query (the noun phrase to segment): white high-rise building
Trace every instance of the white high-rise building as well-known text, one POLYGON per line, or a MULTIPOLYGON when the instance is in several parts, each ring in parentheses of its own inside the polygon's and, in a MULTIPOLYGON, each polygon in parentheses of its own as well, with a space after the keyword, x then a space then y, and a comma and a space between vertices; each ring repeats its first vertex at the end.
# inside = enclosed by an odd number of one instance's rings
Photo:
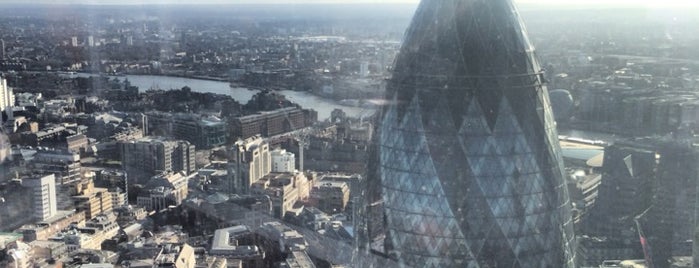
POLYGON ((22 180, 22 185, 31 189, 32 190, 33 210, 33 214, 36 219, 40 221, 46 220, 56 215, 57 211, 56 184, 55 179, 55 175, 51 174, 38 178, 30 178, 22 180))
POLYGON ((87 43, 89 47, 93 47, 95 44, 94 39, 95 38, 91 35, 87 37, 87 43))
POLYGON ((7 86, 7 82, 4 77, 0 79, 0 111, 7 114, 8 119, 13 119, 12 110, 13 105, 14 107, 15 99, 14 94, 12 89, 7 86))
POLYGON ((295 170, 295 156, 294 154, 283 149, 276 149, 271 152, 272 166, 272 172, 281 173, 293 173, 295 170))

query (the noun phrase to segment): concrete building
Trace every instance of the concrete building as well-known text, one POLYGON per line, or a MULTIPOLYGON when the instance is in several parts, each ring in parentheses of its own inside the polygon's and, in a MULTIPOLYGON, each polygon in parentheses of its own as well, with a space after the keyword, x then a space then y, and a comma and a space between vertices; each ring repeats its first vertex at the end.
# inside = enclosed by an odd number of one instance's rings
POLYGON ((74 204, 77 211, 84 211, 85 213, 86 220, 89 220, 101 214, 110 214, 113 210, 114 206, 113 195, 107 188, 103 188, 95 187, 92 180, 86 180, 76 185, 75 191, 78 195, 73 196, 74 204))
POLYGON ((59 259, 63 257, 67 252, 67 247, 64 243, 60 242, 44 240, 39 240, 28 243, 32 249, 32 257, 35 259, 46 259, 44 260, 53 259, 59 259))
POLYGON ((152 178, 148 182, 145 186, 144 191, 137 198, 137 205, 145 208, 149 211, 153 210, 158 211, 166 208, 169 206, 179 206, 187 196, 188 192, 188 179, 185 173, 181 172, 177 173, 163 173, 152 178))
POLYGON ((249 241, 253 234, 247 226, 241 225, 231 227, 222 229, 219 229, 215 231, 211 247, 208 253, 212 256, 222 257, 228 259, 236 259, 246 264, 245 267, 258 267, 262 265, 262 262, 265 257, 264 250, 253 244, 248 245, 240 244, 247 240, 249 241))
POLYGON ((148 216, 148 212, 142 207, 138 207, 127 206, 123 207, 119 207, 115 208, 117 215, 117 221, 121 227, 123 226, 140 221, 148 216))
POLYGON ((140 183, 145 183, 149 178, 162 172, 183 172, 188 175, 196 171, 195 150, 195 146, 185 141, 179 141, 171 140, 161 137, 145 137, 137 140, 122 142, 118 145, 120 149, 122 164, 129 176, 129 180, 140 183))
POLYGON ((232 119, 230 125, 233 136, 244 139, 258 135, 268 137, 284 133, 303 128, 308 126, 317 120, 317 112, 310 110, 305 110, 295 107, 289 107, 271 111, 265 111, 232 119))
POLYGON ((183 208, 194 216, 198 225, 204 226, 210 228, 217 228, 221 226, 246 225, 247 226, 259 226, 263 223, 269 221, 272 214, 273 206, 270 196, 241 196, 235 195, 229 198, 224 195, 215 194, 216 198, 207 197, 206 199, 194 198, 186 200, 183 204, 183 208))
POLYGON ((246 194, 249 192, 251 185, 261 178, 270 173, 271 169, 271 156, 268 142, 257 135, 244 140, 240 140, 234 145, 232 158, 229 162, 229 169, 228 174, 231 178, 230 193, 246 194))
POLYGON ((3 76, 0 80, 0 112, 4 112, 8 120, 13 118, 12 108, 15 103, 15 97, 12 88, 9 87, 5 78, 3 76))
POLYGON ((101 246, 104 241, 112 238, 117 235, 119 231, 119 227, 114 218, 105 215, 101 215, 87 222, 84 227, 73 228, 60 233, 48 239, 49 241, 62 242, 66 244, 68 253, 81 249, 86 249, 101 250, 101 246))
MULTIPOLYGON (((80 244, 79 248, 84 249, 91 249, 100 250, 101 246, 104 241, 112 238, 117 235, 119 231, 119 227, 115 220, 115 217, 110 214, 103 214, 97 216, 90 220, 85 223, 85 227, 79 228, 77 229, 80 233, 89 235, 89 240, 82 240, 81 242, 85 241, 87 243, 80 244)), ((69 244, 69 251, 71 249, 69 244)))
POLYGON ((167 252, 163 252, 158 256, 155 259, 157 267, 163 267, 186 268, 195 268, 196 264, 196 257, 194 249, 189 244, 185 244, 173 248, 173 250, 167 252))
POLYGON ((293 173, 295 170, 295 156, 294 154, 283 149, 276 149, 271 151, 271 157, 272 163, 271 172, 282 173, 293 173))
POLYGON ((285 253, 290 253, 294 251, 303 251, 309 246, 302 234, 279 222, 265 222, 258 228, 256 232, 265 238, 275 243, 278 247, 274 250, 285 253))
POLYGON ((270 173, 252 184, 250 192, 257 195, 266 195, 270 197, 273 207, 273 216, 281 219, 284 217, 287 211, 291 210, 298 201, 303 201, 308 199, 310 191, 310 183, 307 177, 302 173, 298 173, 294 174, 290 173, 270 173))
POLYGON ((345 124, 342 124, 338 132, 343 133, 343 138, 344 138, 350 141, 361 142, 370 142, 373 134, 373 125, 369 122, 349 122, 345 124))
POLYGON ((52 174, 41 177, 22 179, 22 185, 31 189, 32 193, 33 211, 32 216, 39 221, 47 220, 57 214, 56 180, 55 176, 52 174))
POLYGON ((68 151, 74 153, 79 153, 83 150, 87 149, 89 143, 88 140, 87 136, 83 134, 78 134, 80 135, 73 135, 66 137, 66 146, 68 151))
POLYGON ((108 191, 111 195, 112 202, 112 206, 113 208, 117 208, 123 206, 128 205, 128 200, 125 192, 120 188, 113 188, 108 191))
POLYGON ((76 153, 58 150, 39 150, 29 164, 30 169, 34 172, 49 174, 54 174, 56 178, 56 182, 61 185, 65 185, 75 183, 81 179, 81 172, 82 168, 80 155, 76 153))
POLYGON ((210 116, 209 117, 192 114, 188 114, 180 113, 176 114, 156 112, 150 112, 146 114, 147 129, 150 135, 157 135, 170 136, 182 140, 186 140, 193 144, 198 148, 207 149, 225 144, 228 139, 228 126, 226 122, 218 118, 210 116))
POLYGON ((335 181, 318 181, 313 187, 311 191, 311 199, 313 204, 322 211, 330 214, 334 214, 344 212, 348 204, 350 196, 350 189, 347 183, 335 181))
POLYGON ((46 220, 36 222, 32 224, 28 224, 20 227, 18 231, 22 233, 24 242, 30 242, 38 240, 45 240, 56 235, 56 234, 72 225, 80 226, 84 226, 85 222, 85 211, 76 212, 78 211, 63 211, 59 210, 55 216, 46 220))

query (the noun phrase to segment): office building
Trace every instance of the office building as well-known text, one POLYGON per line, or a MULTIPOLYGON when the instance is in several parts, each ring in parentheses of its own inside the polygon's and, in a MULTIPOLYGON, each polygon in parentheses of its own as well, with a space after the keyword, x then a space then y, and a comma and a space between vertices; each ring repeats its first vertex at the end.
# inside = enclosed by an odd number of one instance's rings
POLYGON ((3 76, 0 80, 0 112, 3 112, 8 120, 13 118, 12 106, 13 107, 15 103, 15 99, 13 91, 7 84, 6 80, 3 76))
POLYGON ((84 151, 88 148, 89 144, 89 141, 86 135, 82 134, 78 134, 80 135, 75 135, 67 136, 66 139, 66 146, 68 150, 69 151, 75 153, 81 153, 79 152, 84 151))
POLYGON ((185 114, 183 113, 173 114, 158 112, 148 112, 145 118, 146 125, 144 129, 150 130, 149 134, 169 136, 182 140, 188 141, 198 148, 206 149, 223 145, 227 142, 229 132, 227 123, 218 118, 201 116, 194 114, 185 114))
POLYGON ((195 147, 188 142, 184 141, 169 140, 162 137, 145 137, 140 139, 118 143, 121 156, 123 169, 128 173, 129 179, 139 183, 143 183, 151 177, 162 172, 183 172, 188 175, 196 171, 195 152, 195 147))
POLYGON ((272 242, 275 246, 272 250, 285 253, 290 253, 294 251, 303 251, 308 247, 308 243, 302 234, 295 230, 280 222, 275 221, 271 222, 265 222, 255 231, 262 237, 272 242))
POLYGON ((652 249, 654 268, 667 268, 669 261, 673 256, 688 256, 693 253, 684 244, 693 239, 695 235, 697 223, 695 212, 697 208, 697 189, 699 177, 699 149, 696 142, 673 141, 658 145, 659 162, 657 166, 657 177, 654 184, 654 191, 652 195, 652 205, 646 214, 640 220, 641 227, 647 238, 647 242, 652 249))
POLYGON ((271 156, 268 142, 257 135, 244 140, 239 140, 231 150, 232 153, 229 166, 228 175, 231 177, 229 186, 231 193, 245 194, 249 193, 250 186, 258 180, 270 173, 271 169, 271 156))
POLYGON ((69 152, 58 150, 39 150, 37 153, 28 165, 32 172, 43 174, 54 174, 56 177, 56 182, 60 185, 65 185, 77 183, 81 178, 82 167, 80 155, 76 153, 69 152))
POLYGON ((265 195, 269 196, 272 202, 273 210, 273 216, 279 218, 283 218, 287 212, 291 210, 298 201, 303 201, 308 199, 310 193, 311 185, 307 177, 302 173, 298 173, 294 174, 290 173, 271 173, 259 179, 251 185, 250 192, 255 195, 265 195))
POLYGON ((344 212, 349 202, 350 196, 350 188, 348 183, 339 181, 320 181, 315 184, 311 192, 311 198, 314 206, 326 213, 335 214, 342 212, 344 212))
POLYGON ((186 199, 188 192, 188 178, 182 171, 177 173, 163 173, 153 177, 149 181, 145 186, 144 191, 141 192, 137 198, 137 205, 145 208, 150 211, 153 210, 158 211, 169 207, 170 206, 178 206, 186 199))
MULTIPOLYGON (((382 106, 376 139, 375 157, 369 163, 371 187, 379 186, 384 210, 386 234, 385 247, 388 254, 404 265, 414 267, 576 267, 575 244, 571 211, 557 134, 543 72, 514 5, 510 0, 423 0, 418 8, 396 61, 393 73, 386 90, 387 105, 382 106)), ((370 195, 379 192, 369 189, 370 195)))
POLYGON ((31 171, 43 174, 55 174, 57 181, 60 185, 72 184, 80 180, 82 167, 80 155, 76 153, 68 152, 60 150, 39 150, 29 164, 31 171))
POLYGON ((75 189, 76 195, 72 197, 76 211, 84 211, 85 213, 86 220, 92 219, 100 214, 107 214, 111 213, 114 207, 113 194, 104 188, 95 187, 92 179, 87 179, 76 185, 75 189))
POLYGON ((271 151, 271 160, 272 164, 271 171, 278 173, 293 173, 295 170, 295 156, 294 154, 283 149, 276 149, 271 151))
POLYGON ((305 110, 295 107, 289 107, 270 111, 265 111, 232 119, 230 127, 233 136, 244 139, 258 135, 268 137, 288 132, 310 126, 313 122, 317 121, 317 112, 310 110, 305 110))
POLYGON ((257 267, 261 265, 266 253, 259 247, 253 244, 246 244, 253 235, 249 227, 242 225, 235 226, 216 230, 213 237, 209 254, 210 255, 230 259, 237 259, 245 262, 246 263, 245 267, 257 267))
POLYGON ((31 189, 32 195, 33 210, 32 214, 37 221, 44 221, 56 215, 57 211, 56 182, 55 176, 52 174, 37 178, 27 178, 22 180, 22 185, 31 189))
MULTIPOLYGON (((657 167, 655 151, 631 145, 615 144, 605 148, 603 165, 601 169, 602 177, 598 190, 598 196, 588 216, 584 220, 583 228, 586 234, 601 237, 607 237, 611 239, 621 239, 622 231, 630 228, 635 229, 635 224, 632 220, 636 215, 640 214, 650 206, 653 188, 656 176, 655 171, 657 167), (619 218, 626 218, 626 221, 620 221, 619 218)), ((633 232, 632 237, 637 236, 633 232)))

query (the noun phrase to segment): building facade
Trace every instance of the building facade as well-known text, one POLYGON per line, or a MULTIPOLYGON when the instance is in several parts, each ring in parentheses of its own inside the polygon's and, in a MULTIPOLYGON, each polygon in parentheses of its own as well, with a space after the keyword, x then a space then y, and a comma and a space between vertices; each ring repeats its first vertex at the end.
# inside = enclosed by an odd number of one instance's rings
POLYGON ((44 174, 54 174, 57 178, 57 182, 61 185, 71 184, 81 180, 81 172, 82 168, 80 155, 76 153, 57 150, 39 150, 32 160, 29 165, 32 170, 44 174))
POLYGON ((187 198, 188 190, 188 177, 182 172, 177 173, 163 173, 153 177, 145 187, 145 189, 137 198, 137 205, 145 208, 150 211, 154 210, 157 211, 167 208, 170 206, 179 206, 187 198))
POLYGON ((43 221, 53 217, 57 212, 56 181, 55 176, 52 174, 37 178, 28 178, 22 180, 22 185, 31 189, 33 206, 33 215, 36 220, 43 221))
POLYGON ((163 172, 178 172, 182 171, 188 174, 196 171, 195 151, 195 147, 188 142, 182 141, 169 140, 161 137, 146 137, 140 139, 119 143, 119 149, 121 156, 123 169, 128 173, 129 179, 138 182, 143 182, 153 176, 163 172))
POLYGON ((207 149, 225 144, 228 138, 228 126, 226 122, 214 117, 206 117, 193 114, 183 114, 185 113, 172 114, 157 112, 151 112, 146 114, 145 124, 149 134, 154 135, 158 135, 171 136, 177 139, 186 140, 199 148, 207 149))
POLYGON ((302 173, 271 173, 261 178, 251 185, 250 192, 255 195, 265 195, 269 196, 273 207, 273 216, 280 218, 284 217, 287 211, 291 210, 298 201, 304 201, 308 199, 310 194, 311 185, 307 177, 302 173))
POLYGON ((75 192, 78 194, 72 197, 74 205, 77 211, 85 211, 86 220, 94 219, 93 218, 100 214, 110 214, 113 210, 114 206, 114 202, 112 198, 112 193, 107 190, 109 189, 96 187, 95 188, 93 180, 89 179, 76 185, 75 192))
POLYGON ((12 88, 9 87, 5 78, 3 76, 0 80, 0 112, 4 112, 8 120, 13 118, 12 108, 15 103, 15 97, 12 88))
POLYGON ((271 169, 271 156, 268 142, 257 135, 247 139, 238 141, 232 149, 233 155, 230 161, 228 173, 231 177, 230 181, 231 193, 245 194, 249 193, 250 186, 258 180, 270 173, 271 169))
POLYGON ((555 124, 542 71, 513 2, 505 0, 423 0, 418 8, 396 61, 394 71, 386 91, 387 105, 382 106, 376 139, 375 158, 369 162, 371 187, 379 185, 386 231, 385 247, 390 256, 407 266, 422 267, 575 267, 575 249, 571 211, 555 124))
POLYGON ((250 115, 235 118, 231 120, 230 128, 233 136, 244 139, 258 135, 268 137, 288 132, 306 127, 317 121, 317 112, 310 110, 305 110, 295 107, 288 107, 272 111, 265 111, 250 115))
MULTIPOLYGON (((631 145, 615 144, 605 148, 603 165, 601 169, 602 177, 598 191, 598 195, 594 205, 591 209, 590 214, 583 220, 584 232, 589 235, 621 239, 627 229, 634 229, 635 224, 632 219, 643 212, 650 206, 653 187, 656 180, 656 152, 647 148, 639 148, 631 145), (626 221, 619 221, 620 218, 626 218, 626 221)), ((632 238, 636 237, 637 233, 630 233, 632 238)))
POLYGON ((272 164, 271 171, 279 173, 293 173, 295 170, 295 156, 294 154, 283 149, 276 149, 271 151, 271 158, 272 164))
POLYGON ((316 207, 322 211, 327 213, 334 214, 344 212, 349 202, 350 196, 350 188, 347 182, 333 181, 318 181, 313 187, 311 194, 312 200, 316 207))

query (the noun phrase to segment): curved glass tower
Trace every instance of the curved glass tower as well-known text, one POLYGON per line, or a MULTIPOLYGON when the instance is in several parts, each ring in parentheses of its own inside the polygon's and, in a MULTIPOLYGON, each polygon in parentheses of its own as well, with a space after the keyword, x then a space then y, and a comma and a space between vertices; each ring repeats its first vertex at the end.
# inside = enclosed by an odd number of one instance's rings
POLYGON ((381 110, 375 161, 372 172, 379 178, 384 210, 387 248, 403 264, 413 267, 574 267, 575 249, 571 213, 555 126, 542 71, 518 14, 510 0, 423 0, 415 15, 395 65, 393 76, 387 87, 388 104, 381 110))

